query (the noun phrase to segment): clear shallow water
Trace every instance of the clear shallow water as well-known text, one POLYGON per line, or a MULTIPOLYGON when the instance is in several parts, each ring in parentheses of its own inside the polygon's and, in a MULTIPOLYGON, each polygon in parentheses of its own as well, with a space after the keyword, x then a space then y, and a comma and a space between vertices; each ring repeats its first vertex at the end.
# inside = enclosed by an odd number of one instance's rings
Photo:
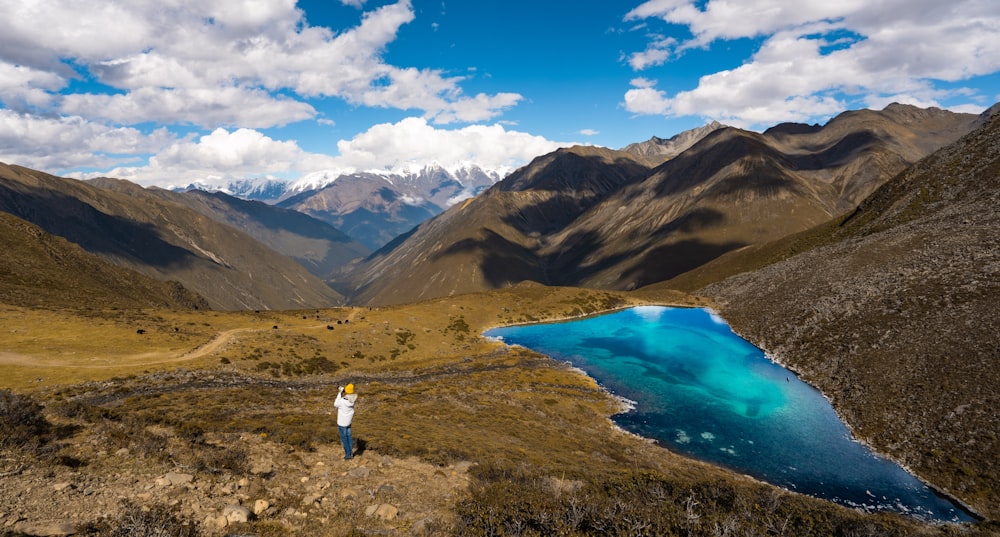
POLYGON ((563 323, 494 328, 484 335, 535 350, 583 369, 611 392, 634 402, 634 409, 613 418, 624 429, 661 442, 677 452, 720 465, 796 491, 867 510, 891 510, 933 520, 970 521, 974 519, 893 462, 876 455, 854 439, 821 393, 765 357, 764 353, 732 332, 725 322, 702 308, 639 307, 601 316, 563 323))

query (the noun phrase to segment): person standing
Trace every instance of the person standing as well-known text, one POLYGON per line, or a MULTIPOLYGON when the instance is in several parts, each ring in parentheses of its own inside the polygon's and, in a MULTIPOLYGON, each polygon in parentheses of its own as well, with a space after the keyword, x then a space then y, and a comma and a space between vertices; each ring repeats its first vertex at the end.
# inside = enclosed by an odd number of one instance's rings
POLYGON ((353 450, 353 440, 351 426, 355 410, 354 407, 357 399, 354 384, 346 384, 348 385, 339 387, 338 394, 333 405, 337 408, 337 423, 341 440, 345 451, 345 460, 352 460, 353 450))

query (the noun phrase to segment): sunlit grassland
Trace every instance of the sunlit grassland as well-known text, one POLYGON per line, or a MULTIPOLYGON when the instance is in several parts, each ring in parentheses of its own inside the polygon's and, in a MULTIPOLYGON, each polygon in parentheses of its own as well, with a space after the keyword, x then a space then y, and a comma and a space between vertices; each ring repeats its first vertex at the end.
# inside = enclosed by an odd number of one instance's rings
MULTIPOLYGON (((563 472, 588 472, 594 456, 621 461, 635 457, 618 448, 595 451, 611 434, 636 449, 645 449, 649 443, 613 429, 607 417, 615 412, 617 403, 581 372, 525 349, 512 349, 479 335, 491 326, 578 317, 642 303, 626 294, 524 286, 491 293, 455 297, 393 308, 341 308, 277 312, 67 312, 5 308, 0 312, 9 333, 0 349, 8 359, 0 365, 2 386, 19 391, 34 391, 59 401, 116 400, 115 412, 148 423, 192 431, 253 432, 306 449, 318 442, 336 441, 336 428, 330 416, 337 385, 354 382, 362 397, 356 434, 375 452, 415 456, 441 463, 457 460, 514 459, 542 465, 557 459, 563 472), (113 381, 101 386, 84 383, 90 380, 113 381)), ((669 296, 670 300, 683 304, 683 295, 669 296)))

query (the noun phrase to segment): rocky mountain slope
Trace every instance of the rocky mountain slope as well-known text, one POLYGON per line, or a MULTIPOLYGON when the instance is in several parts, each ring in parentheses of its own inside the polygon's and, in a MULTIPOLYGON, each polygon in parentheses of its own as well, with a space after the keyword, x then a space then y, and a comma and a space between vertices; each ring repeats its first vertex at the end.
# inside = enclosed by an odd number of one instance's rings
MULTIPOLYGON (((733 327, 778 360, 794 368, 823 391, 861 438, 973 505, 980 512, 994 518, 1000 515, 1000 450, 998 409, 1000 405, 1000 316, 996 305, 1000 303, 1000 116, 993 116, 983 127, 907 169, 872 194, 854 211, 821 227, 772 244, 733 253, 699 270, 718 275, 725 274, 721 266, 756 268, 702 288, 699 292, 712 298, 733 327)), ((697 271, 672 283, 699 281, 697 271)))
MULTIPOLYGON (((321 279, 325 279, 348 263, 369 254, 370 250, 327 223, 297 211, 275 207, 259 201, 245 200, 220 192, 207 192, 199 190, 192 190, 179 193, 156 189, 147 189, 148 193, 166 201, 184 205, 216 221, 244 232, 266 246, 294 260, 321 279)), ((124 183, 108 179, 99 179, 90 182, 103 188, 115 189, 124 183)))
POLYGON ((179 204, 163 200, 137 185, 120 181, 116 189, 101 188, 84 182, 57 177, 20 167, 0 164, 0 210, 30 222, 49 233, 62 237, 115 264, 163 281, 175 281, 205 298, 210 307, 218 309, 286 309, 335 305, 341 302, 341 296, 294 261, 264 246, 249 236, 179 204))
POLYGON ((557 151, 535 159, 531 164, 516 171, 485 193, 453 207, 441 215, 424 223, 411 234, 402 236, 374 254, 344 279, 343 288, 355 289, 354 300, 359 303, 383 304, 416 301, 436 296, 467 293, 487 288, 496 288, 527 280, 552 284, 554 279, 535 251, 545 245, 545 236, 563 229, 602 198, 627 183, 639 180, 649 173, 649 168, 627 153, 593 147, 576 147, 557 151))
POLYGON ((56 308, 137 308, 199 309, 208 307, 205 299, 187 290, 179 282, 164 282, 115 265, 62 238, 49 234, 39 227, 7 213, 0 212, 0 287, 0 303, 8 306, 56 308))
POLYGON ((761 134, 728 127, 713 130, 685 151, 650 170, 644 158, 631 153, 575 147, 538 158, 475 199, 455 207, 377 252, 341 278, 359 292, 351 299, 358 303, 388 304, 493 288, 527 280, 545 284, 628 290, 675 277, 732 250, 769 241, 813 227, 852 208, 882 183, 931 151, 972 130, 977 116, 894 104, 881 111, 863 110, 843 113, 824 126, 780 125, 761 134))
POLYGON ((277 203, 279 207, 295 210, 325 222, 347 234, 371 250, 375 250, 399 235, 439 213, 441 209, 427 200, 406 195, 380 176, 362 173, 340 176, 337 180, 318 190, 304 192, 277 203))
POLYGON ((665 139, 655 136, 646 141, 629 144, 620 150, 658 160, 657 164, 674 157, 686 150, 712 132, 726 126, 716 121, 712 121, 704 126, 682 132, 668 139, 665 139))

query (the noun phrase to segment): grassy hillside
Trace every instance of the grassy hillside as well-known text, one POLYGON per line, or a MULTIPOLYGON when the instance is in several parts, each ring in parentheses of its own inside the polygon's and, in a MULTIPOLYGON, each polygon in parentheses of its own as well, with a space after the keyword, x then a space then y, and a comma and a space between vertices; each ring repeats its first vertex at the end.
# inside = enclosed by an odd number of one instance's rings
POLYGON ((195 309, 208 307, 205 300, 176 282, 163 282, 112 264, 59 237, 48 234, 39 227, 6 213, 0 212, 0 286, 0 303, 26 307, 65 308, 124 308, 131 307, 195 309))

